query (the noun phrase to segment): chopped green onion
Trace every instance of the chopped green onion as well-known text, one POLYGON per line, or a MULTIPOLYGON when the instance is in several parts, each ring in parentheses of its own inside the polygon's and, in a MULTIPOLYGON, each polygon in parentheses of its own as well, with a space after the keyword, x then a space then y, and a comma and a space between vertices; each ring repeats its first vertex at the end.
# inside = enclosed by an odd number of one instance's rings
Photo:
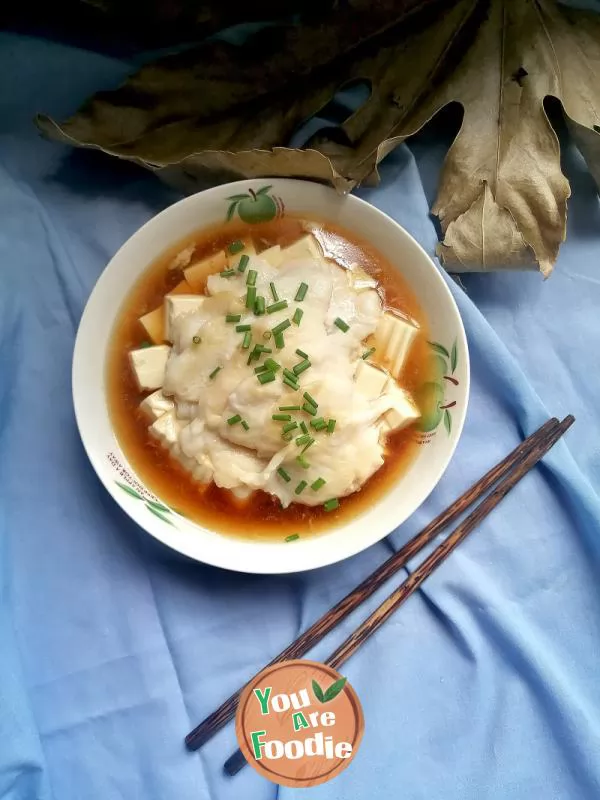
MULTIPOLYGON (((291 326, 289 319, 286 319, 281 322, 272 329, 273 335, 276 336, 284 331, 291 326)), ((267 307, 267 313, 269 310, 267 307)))
POLYGON ((299 534, 295 533, 285 537, 284 541, 286 542, 290 542, 296 540, 300 538, 299 534))
POLYGON ((302 309, 298 308, 297 308, 294 313, 292 320, 297 326, 299 326, 303 315, 303 313, 302 309))
POLYGON ((275 380, 275 374, 269 371, 267 371, 262 373, 257 376, 258 379, 261 384, 265 384, 271 382, 275 380))
POLYGON ((296 349, 295 353, 304 359, 308 359, 309 358, 308 354, 303 351, 299 349, 296 349))
POLYGON ((280 300, 268 306, 267 306, 266 310, 268 314, 274 313, 284 309, 288 307, 288 304, 286 300, 280 300))
POLYGON ((334 431, 336 424, 336 419, 330 418, 327 425, 327 430, 328 434, 332 434, 334 431))
POLYGON ((286 368, 284 368, 283 373, 283 375, 287 377, 291 380, 297 383, 297 378, 295 374, 286 368))
POLYGON ((304 490, 308 484, 307 481, 303 480, 298 483, 298 484, 295 489, 295 493, 296 495, 300 495, 304 490))
POLYGON ((256 270, 251 269, 248 272, 246 280, 246 285, 252 287, 256 285, 257 274, 258 274, 256 270))
POLYGON ((272 420, 277 421, 288 422, 292 419, 290 414, 281 414, 277 413, 279 414, 273 414, 272 416, 272 420))
POLYGON ((146 340, 140 344, 140 348, 143 349, 148 348, 152 346, 151 342, 150 342, 146 340))
POLYGON ((325 511, 329 512, 339 507, 339 500, 336 498, 332 498, 328 500, 323 504, 325 511))
POLYGON ((345 321, 338 317, 334 320, 334 324, 343 332, 345 333, 349 330, 349 326, 345 321))
POLYGON ((264 363, 264 366, 268 369, 274 372, 276 372, 281 368, 279 364, 271 358, 267 358, 264 363))
POLYGON ((319 417, 319 418, 312 420, 309 423, 313 428, 318 429, 322 424, 325 428, 327 424, 323 418, 324 417, 319 417))
POLYGON ((290 475, 287 472, 282 466, 277 469, 277 473, 285 482, 289 482, 291 479, 290 475))
POLYGON ((254 369, 254 373, 258 375, 259 374, 269 371, 267 366, 266 365, 262 365, 254 369))
POLYGON ((233 269, 226 269, 228 270, 224 270, 219 273, 221 277, 229 278, 230 277, 234 276, 237 272, 233 269))
POLYGON ((268 354, 272 353, 272 348, 266 347, 265 345, 258 343, 255 347, 256 351, 260 353, 268 353, 268 354))
POLYGON ((270 282, 270 287, 273 299, 275 302, 279 301, 279 297, 276 290, 275 284, 272 282, 270 282))
POLYGON ((249 324, 239 324, 241 325, 236 325, 235 330, 237 332, 246 332, 251 330, 251 325, 249 324))
POLYGON ((316 416, 317 410, 315 407, 308 403, 304 403, 301 409, 312 416, 316 416))
POLYGON ((315 443, 315 439, 309 436, 309 440, 303 448, 302 451, 302 455, 308 449, 315 443))
POLYGON ((228 249, 229 253, 233 255, 239 252, 244 249, 244 244, 241 240, 237 240, 229 244, 228 249))
POLYGON ((285 441, 289 442, 293 438, 293 434, 291 432, 287 432, 287 433, 282 434, 282 439, 285 441))
POLYGON ((201 337, 196 335, 192 337, 192 340, 195 345, 197 345, 201 343, 201 337))
POLYGON ((307 358, 301 362, 293 367, 293 371, 296 376, 300 375, 303 372, 307 369, 311 367, 311 363, 307 358))
POLYGON ((371 348, 363 353, 361 357, 364 360, 368 359, 375 351, 376 349, 375 347, 371 347, 371 348))
POLYGON ((311 438, 309 434, 303 434, 302 436, 295 438, 295 442, 299 447, 304 445, 308 443, 309 442, 311 438))
POLYGON ((247 421, 246 420, 242 420, 241 423, 242 426, 246 431, 249 430, 249 426, 250 427, 247 421))
POLYGON ((285 344, 283 335, 282 333, 278 333, 274 336, 274 340, 276 347, 276 348, 280 350, 284 348, 285 344))
POLYGON ((300 422, 300 427, 304 434, 308 434, 308 427, 307 427, 305 422, 303 421, 300 422))
POLYGON ((242 343, 242 349, 249 349, 251 342, 252 336, 250 332, 246 332, 244 335, 242 343))
POLYGON ((302 455, 296 457, 296 461, 305 469, 309 469, 310 465, 302 455))
POLYGON ((279 407, 279 411, 298 411, 302 408, 298 405, 289 405, 287 406, 281 406, 279 407))
POLYGON ((241 421, 242 417, 238 414, 237 414, 227 419, 227 424, 230 425, 234 425, 241 421))
POLYGON ((298 391, 299 387, 298 384, 292 381, 286 376, 284 376, 282 380, 283 383, 295 391, 298 391))
POLYGON ((298 423, 294 421, 290 421, 292 422, 289 422, 283 427, 282 432, 284 435, 288 433, 298 427, 298 423))
POLYGON ((255 301, 254 312, 256 316, 264 315, 265 311, 265 298, 262 296, 258 296, 255 301))
POLYGON ((326 482, 323 478, 319 477, 318 479, 314 481, 311 485, 311 488, 313 491, 317 491, 321 488, 326 484, 326 482))
POLYGON ((306 283, 302 282, 299 287, 295 296, 294 300, 299 302, 303 301, 305 297, 309 287, 306 283))
POLYGON ((266 340, 270 339, 272 335, 272 333, 270 330, 266 330, 263 334, 263 338, 266 340))
POLYGON ((210 373, 209 378, 211 380, 215 378, 218 373, 222 368, 221 366, 218 366, 210 373))
POLYGON ((307 392, 306 391, 303 395, 303 396, 305 400, 316 408, 318 408, 318 404, 316 400, 307 392))
POLYGON ((245 302, 246 308, 253 310, 254 305, 256 298, 256 288, 250 285, 247 290, 246 299, 246 304, 245 302))
POLYGON ((245 272, 249 262, 249 257, 247 254, 243 254, 240 259, 240 261, 238 265, 238 271, 242 273, 245 272))
POLYGON ((226 322, 229 323, 236 323, 240 322, 241 318, 241 314, 227 314, 226 317, 226 322))
POLYGON ((259 359, 261 355, 260 350, 259 351, 256 344, 252 351, 249 355, 247 362, 249 365, 252 361, 259 360, 259 359))

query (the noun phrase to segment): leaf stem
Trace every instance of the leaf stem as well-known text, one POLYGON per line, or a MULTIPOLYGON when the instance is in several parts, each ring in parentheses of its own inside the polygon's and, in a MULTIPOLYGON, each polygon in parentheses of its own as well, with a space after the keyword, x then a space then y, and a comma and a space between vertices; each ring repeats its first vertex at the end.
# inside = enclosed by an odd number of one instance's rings
POLYGON ((456 386, 460 385, 459 384, 459 381, 455 378, 451 376, 445 375, 442 377, 456 386))

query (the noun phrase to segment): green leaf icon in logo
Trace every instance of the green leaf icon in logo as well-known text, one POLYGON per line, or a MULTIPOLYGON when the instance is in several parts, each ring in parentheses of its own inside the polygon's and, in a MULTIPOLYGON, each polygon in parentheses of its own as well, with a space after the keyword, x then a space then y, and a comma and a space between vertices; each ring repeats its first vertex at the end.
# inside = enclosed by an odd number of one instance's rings
POLYGON ((322 703, 326 703, 334 699, 343 689, 347 681, 347 677, 343 677, 335 681, 324 693, 316 680, 312 680, 312 687, 316 698, 322 703))

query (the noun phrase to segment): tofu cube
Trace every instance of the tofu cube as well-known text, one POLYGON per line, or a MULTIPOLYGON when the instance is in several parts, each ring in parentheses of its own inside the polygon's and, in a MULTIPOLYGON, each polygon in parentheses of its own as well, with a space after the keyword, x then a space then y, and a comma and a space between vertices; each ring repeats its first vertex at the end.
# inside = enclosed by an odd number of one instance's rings
POLYGON ((281 265, 283 259, 282 250, 280 245, 276 245, 265 250, 258 254, 258 258, 262 259, 269 263, 272 267, 277 268, 281 265))
POLYGON ((406 318, 390 312, 385 312, 374 333, 374 342, 376 349, 375 357, 379 363, 387 367, 394 378, 399 378, 411 347, 418 333, 419 329, 413 322, 406 318))
POLYGON ((182 315, 196 311, 200 308, 205 299, 205 295, 187 295, 180 294, 176 295, 169 295, 165 296, 164 304, 165 328, 165 339, 168 341, 173 341, 173 336, 174 332, 173 325, 176 318, 182 315))
MULTIPOLYGON (((165 341, 166 337, 164 307, 164 303, 157 308, 139 318, 139 321, 153 343, 160 344, 165 341)), ((188 294, 192 291, 190 286, 186 280, 181 280, 166 296, 182 294, 188 294)))
POLYGON ((185 279, 193 291, 199 292, 203 290, 206 279, 208 275, 224 270, 227 265, 227 259, 225 251, 218 251, 220 252, 194 263, 184 270, 185 279))
POLYGON ((161 390, 157 390, 142 401, 139 406, 140 409, 153 420, 157 419, 165 413, 174 409, 175 406, 173 401, 169 398, 165 396, 161 390))
POLYGON ((392 407, 381 417, 381 427, 383 431, 387 433, 399 430, 412 423, 420 417, 420 413, 410 394, 397 385, 395 381, 390 380, 386 390, 386 396, 390 397, 392 407))
POLYGON ((174 411, 170 410, 162 415, 149 427, 149 431, 152 436, 160 441, 162 445, 169 449, 178 444, 179 433, 184 426, 176 417, 174 411))
POLYGON ((282 262, 292 259, 305 258, 323 259, 323 254, 317 241, 311 233, 294 242, 293 244, 282 250, 282 262))
POLYGON ((360 361, 355 374, 355 382, 358 390, 364 395, 371 400, 378 398, 383 392, 386 385, 388 383, 389 377, 387 373, 375 366, 364 361, 360 361))
POLYGON ((163 384, 165 370, 171 347, 164 345, 158 345, 130 351, 129 355, 131 365, 135 375, 138 385, 141 390, 155 390, 161 388, 163 384))

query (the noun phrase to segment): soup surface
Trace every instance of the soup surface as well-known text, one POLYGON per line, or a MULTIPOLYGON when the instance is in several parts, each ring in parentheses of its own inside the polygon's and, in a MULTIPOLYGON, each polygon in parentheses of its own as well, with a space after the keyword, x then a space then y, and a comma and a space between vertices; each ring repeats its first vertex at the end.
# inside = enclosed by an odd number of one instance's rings
POLYGON ((119 313, 110 343, 106 375, 109 407, 114 430, 124 453, 140 477, 162 501, 181 514, 211 529, 239 537, 281 539, 312 534, 359 514, 373 504, 410 465, 419 450, 414 424, 389 434, 386 442, 384 463, 358 491, 340 499, 339 507, 329 511, 322 505, 309 506, 294 502, 285 509, 278 498, 262 490, 254 491, 248 499, 242 500, 213 483, 201 484, 150 434, 148 418, 140 408, 140 403, 148 393, 140 391, 129 360, 129 351, 148 345, 148 334, 140 323, 140 317, 160 306, 165 295, 182 281, 184 265, 176 267, 178 254, 186 250, 186 264, 199 261, 225 248, 234 240, 252 240, 258 254, 276 244, 286 248, 310 232, 317 239, 325 256, 347 269, 357 264, 375 280, 384 307, 401 313, 418 325, 419 331, 409 350, 398 384, 412 395, 430 379, 431 362, 428 344, 428 322, 413 293, 394 267, 370 244, 358 238, 351 232, 324 221, 288 216, 277 220, 250 225, 237 221, 202 230, 162 254, 149 268, 131 291, 119 313))

